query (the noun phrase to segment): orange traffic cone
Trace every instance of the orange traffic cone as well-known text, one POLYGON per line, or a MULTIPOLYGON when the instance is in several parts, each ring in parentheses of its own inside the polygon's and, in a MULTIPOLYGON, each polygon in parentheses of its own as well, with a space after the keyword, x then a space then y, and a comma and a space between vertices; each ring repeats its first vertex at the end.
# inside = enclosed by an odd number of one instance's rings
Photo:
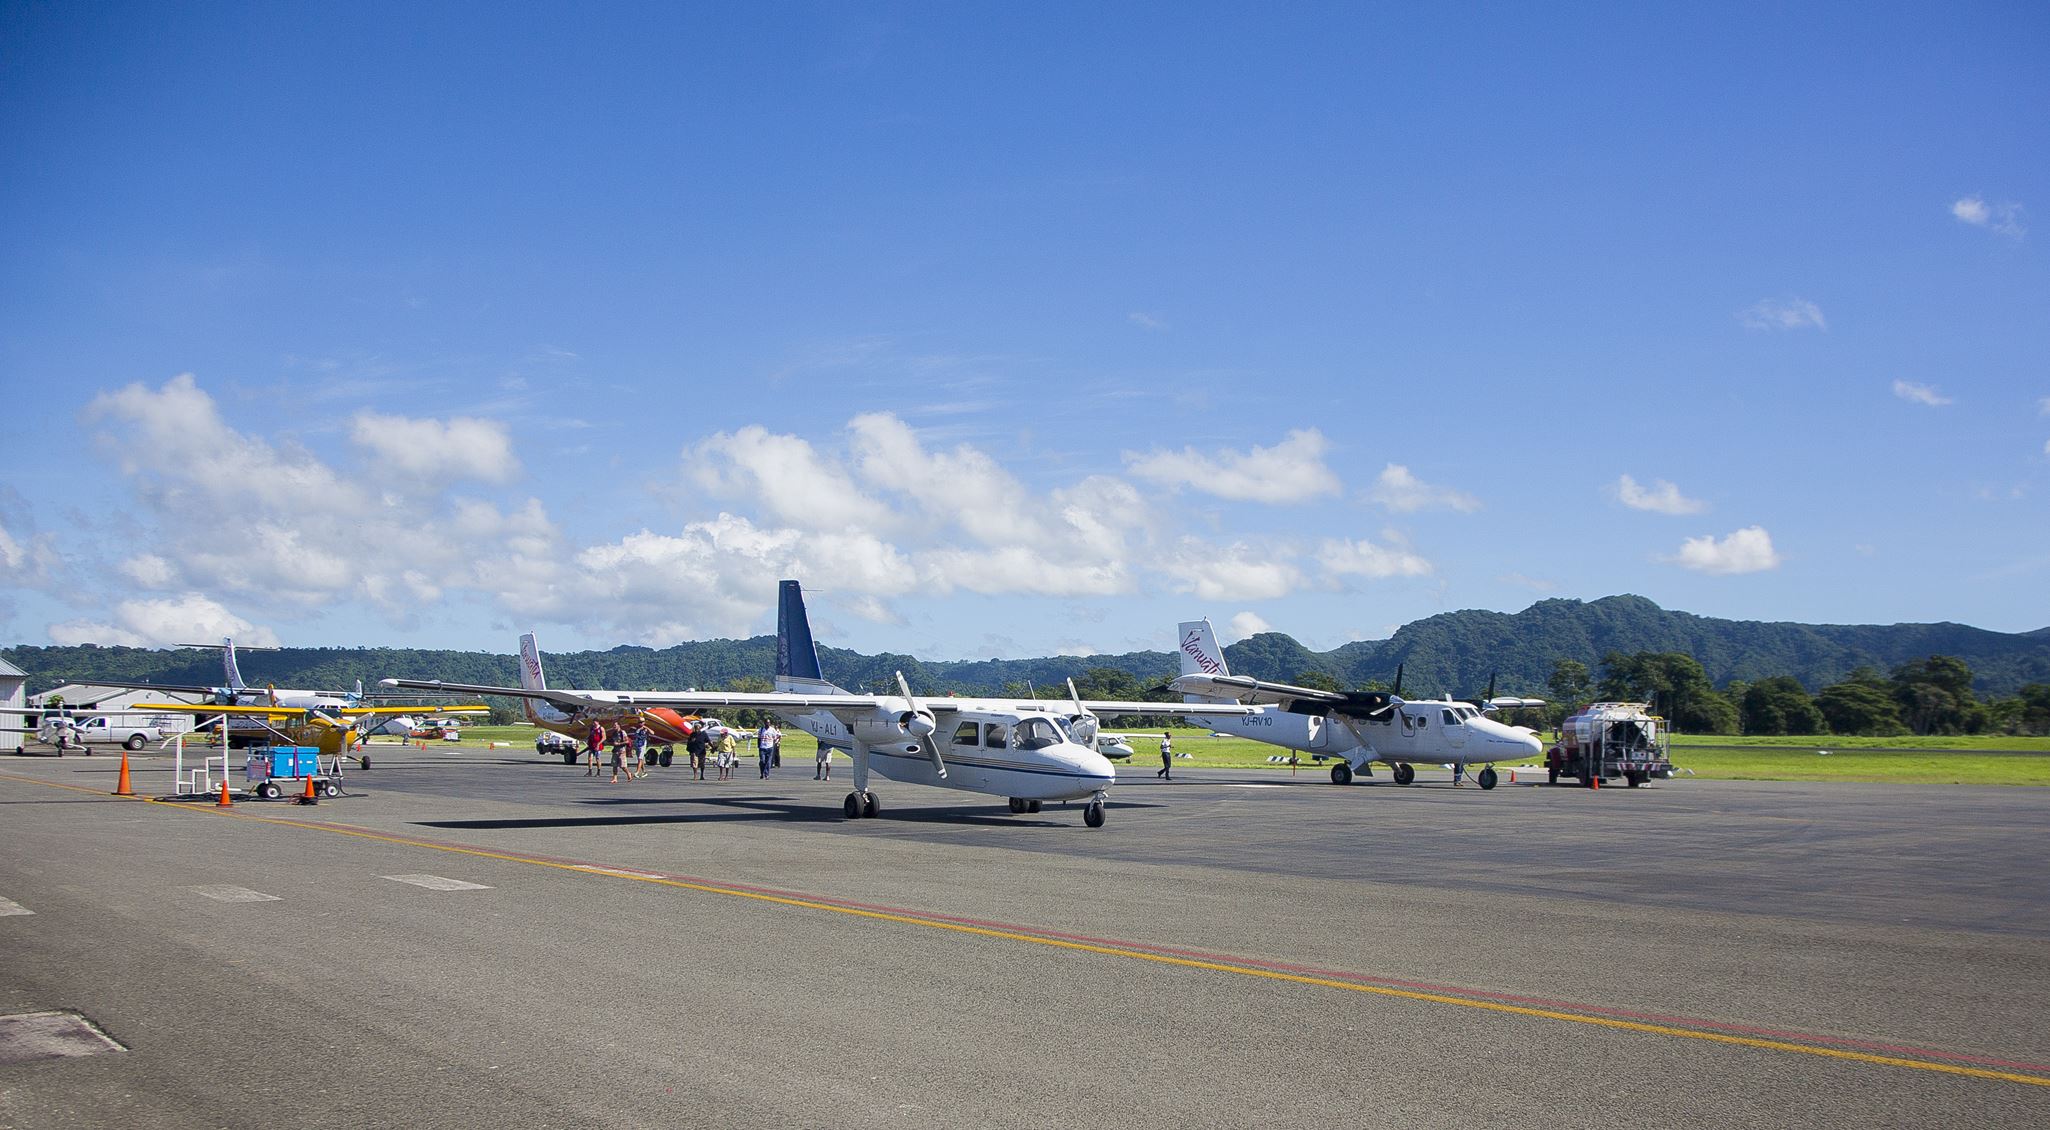
POLYGON ((221 783, 219 795, 217 802, 217 807, 229 807, 233 805, 230 795, 228 784, 225 777, 221 783))
POLYGON ((125 748, 121 760, 117 785, 113 795, 120 796, 130 796, 134 795, 131 785, 128 758, 125 748))
POLYGON ((303 795, 297 802, 302 805, 316 805, 318 801, 315 780, 311 775, 305 779, 305 790, 303 795))
POLYGON ((1601 786, 1601 777, 1597 774, 1590 778, 1589 787, 1592 789, 1599 790, 1601 786))

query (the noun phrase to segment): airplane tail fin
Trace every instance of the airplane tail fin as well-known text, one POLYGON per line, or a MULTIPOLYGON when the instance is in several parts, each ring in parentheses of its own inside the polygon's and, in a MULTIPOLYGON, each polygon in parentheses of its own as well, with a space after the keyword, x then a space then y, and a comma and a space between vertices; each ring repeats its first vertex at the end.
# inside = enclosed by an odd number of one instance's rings
MULTIPOLYGON (((520 636, 519 683, 522 688, 528 690, 546 690, 547 686, 537 643, 536 633, 530 631, 520 636)), ((566 721, 569 717, 544 701, 524 697, 521 701, 527 720, 537 724, 566 721)))
POLYGON ((233 639, 225 636, 222 644, 225 684, 231 693, 239 693, 247 688, 239 671, 233 639))
MULTIPOLYGON (((1179 641, 1180 675, 1229 675, 1228 665, 1209 621, 1205 619, 1178 624, 1179 641)), ((1184 702, 1207 702, 1224 701, 1215 697, 1190 693, 1184 695, 1184 702)))
POLYGON ((808 619, 799 581, 787 579, 780 582, 779 597, 775 686, 778 691, 795 691, 817 693, 847 693, 824 678, 808 619))

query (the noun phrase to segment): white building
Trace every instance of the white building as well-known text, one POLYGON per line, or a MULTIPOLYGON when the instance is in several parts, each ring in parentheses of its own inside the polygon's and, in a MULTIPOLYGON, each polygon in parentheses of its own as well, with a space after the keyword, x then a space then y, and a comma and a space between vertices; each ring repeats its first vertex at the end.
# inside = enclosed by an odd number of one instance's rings
POLYGON ((28 698, 28 709, 42 709, 54 699, 61 698, 62 705, 67 711, 108 713, 110 726, 162 727, 166 734, 193 729, 193 715, 127 709, 141 703, 170 702, 199 703, 201 696, 173 693, 158 689, 115 688, 86 684, 66 684, 28 698))
MULTIPOLYGON (((19 710, 25 708, 25 686, 27 674, 0 657, 0 707, 19 710)), ((0 754, 10 754, 19 753, 23 747, 25 735, 17 732, 0 731, 0 754)), ((22 728, 22 715, 5 714, 0 716, 10 728, 22 728)))

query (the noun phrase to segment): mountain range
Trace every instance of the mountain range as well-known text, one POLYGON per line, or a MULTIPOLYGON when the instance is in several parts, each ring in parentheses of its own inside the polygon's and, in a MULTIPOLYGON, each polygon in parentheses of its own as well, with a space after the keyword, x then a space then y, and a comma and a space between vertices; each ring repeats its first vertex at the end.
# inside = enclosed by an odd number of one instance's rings
MULTIPOLYGON (((2050 627, 2024 633, 1999 633, 1959 624, 1831 625, 1726 620, 1667 610, 1640 596, 1622 595, 1587 601, 1549 598, 1517 613, 1468 610, 1435 615, 1405 626, 1386 640, 1353 642, 1330 651, 1314 652, 1286 634, 1265 631, 1224 649, 1233 672, 1286 681, 1317 671, 1349 687, 1368 680, 1392 681, 1400 664, 1408 693, 1479 694, 1494 677, 1499 694, 1542 694, 1556 660, 1578 659, 1599 677, 1601 657, 1610 652, 1681 652, 1695 657, 1716 684, 1791 674, 1812 691, 1835 682, 1863 664, 1886 671, 1903 662, 1938 654, 1960 657, 1972 668, 1980 695, 2007 695, 2024 684, 2050 682, 2050 627)), ((1151 686, 1175 675, 1179 666, 1173 651, 1005 660, 925 661, 901 653, 872 655, 821 646, 821 660, 829 677, 852 690, 877 687, 901 669, 919 693, 1002 694, 1007 684, 1054 687, 1092 667, 1114 667, 1151 686)), ((545 656, 551 686, 644 689, 726 686, 743 677, 764 678, 773 672, 775 640, 766 636, 691 642, 660 649, 633 646, 545 656)), ((369 648, 288 648, 243 657, 242 668, 252 680, 290 687, 341 688, 390 676, 508 685, 517 677, 514 656, 479 652, 369 648)), ((0 653, 30 675, 29 691, 100 678, 210 685, 221 680, 219 661, 206 651, 116 647, 23 645, 0 653)))

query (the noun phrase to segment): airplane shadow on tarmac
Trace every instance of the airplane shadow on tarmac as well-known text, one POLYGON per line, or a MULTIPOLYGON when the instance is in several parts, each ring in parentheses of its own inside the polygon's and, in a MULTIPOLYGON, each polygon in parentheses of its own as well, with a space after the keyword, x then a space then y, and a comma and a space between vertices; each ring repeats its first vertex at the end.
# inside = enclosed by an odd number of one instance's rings
MULTIPOLYGON (((464 830, 548 829, 754 821, 851 824, 837 806, 795 804, 772 798, 731 797, 693 801, 670 799, 621 797, 585 801, 580 803, 609 807, 691 804, 724 811, 640 813, 627 815, 542 817, 507 819, 420 821, 418 826, 464 830)), ((949 808, 886 809, 879 819, 898 823, 995 827, 1058 826, 1064 822, 1047 819, 1045 812, 1037 816, 989 815, 949 808)), ((1148 808, 1156 805, 1114 804, 1114 808, 1148 808)), ((1072 814, 1079 819, 1079 807, 1072 814)))

